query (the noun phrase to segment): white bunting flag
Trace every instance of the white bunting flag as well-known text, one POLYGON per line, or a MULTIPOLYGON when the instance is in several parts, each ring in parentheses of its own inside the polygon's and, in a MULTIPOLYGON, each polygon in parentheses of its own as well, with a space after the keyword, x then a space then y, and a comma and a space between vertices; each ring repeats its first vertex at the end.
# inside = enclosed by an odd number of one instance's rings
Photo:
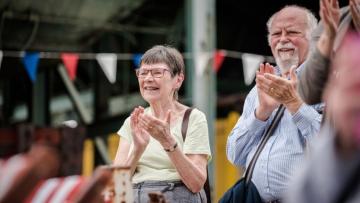
POLYGON ((257 71, 260 65, 264 60, 264 57, 260 55, 252 54, 242 54, 243 67, 244 77, 244 81, 246 85, 251 85, 255 77, 257 71))
POLYGON ((195 68, 197 76, 202 76, 204 73, 212 56, 212 54, 205 52, 200 52, 196 54, 195 63, 195 68))
POLYGON ((96 55, 96 58, 101 67, 104 72, 110 83, 115 83, 116 81, 117 62, 117 55, 112 53, 102 53, 96 55))

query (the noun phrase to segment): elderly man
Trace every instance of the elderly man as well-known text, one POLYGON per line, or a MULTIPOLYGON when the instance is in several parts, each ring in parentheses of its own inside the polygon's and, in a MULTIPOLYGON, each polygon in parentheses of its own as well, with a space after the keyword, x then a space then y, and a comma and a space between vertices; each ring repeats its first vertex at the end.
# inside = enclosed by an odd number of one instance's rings
POLYGON ((287 183, 298 163, 303 159, 305 148, 309 141, 319 130, 322 116, 318 112, 322 105, 308 106, 301 99, 296 91, 297 79, 296 73, 300 70, 302 65, 307 57, 310 49, 310 43, 311 33, 316 26, 317 20, 310 11, 305 8, 297 6, 286 6, 271 17, 267 24, 269 33, 268 38, 269 44, 278 66, 274 67, 268 64, 262 64, 256 76, 257 85, 251 91, 248 95, 245 102, 243 113, 227 140, 227 157, 234 164, 238 166, 248 166, 257 148, 264 131, 271 123, 278 108, 281 104, 286 108, 277 127, 261 152, 254 168, 253 174, 251 179, 257 188, 263 202, 277 202, 282 199, 284 193, 287 189, 287 183))

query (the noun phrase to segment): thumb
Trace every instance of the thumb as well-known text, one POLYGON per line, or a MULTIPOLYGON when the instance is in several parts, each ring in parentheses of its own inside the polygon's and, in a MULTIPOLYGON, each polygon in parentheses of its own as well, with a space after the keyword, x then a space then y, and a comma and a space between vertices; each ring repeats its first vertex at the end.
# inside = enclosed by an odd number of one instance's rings
POLYGON ((167 113, 166 117, 166 121, 170 126, 171 116, 171 110, 168 110, 167 113))
POLYGON ((297 81, 297 76, 295 72, 296 68, 296 66, 292 66, 290 70, 290 80, 293 81, 297 81))

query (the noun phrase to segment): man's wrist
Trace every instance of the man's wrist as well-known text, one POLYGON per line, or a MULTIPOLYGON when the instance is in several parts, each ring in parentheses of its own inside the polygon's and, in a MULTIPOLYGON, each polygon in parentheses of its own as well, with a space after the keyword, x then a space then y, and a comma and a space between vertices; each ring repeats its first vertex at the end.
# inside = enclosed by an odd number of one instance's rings
POLYGON ((297 100, 296 100, 287 104, 284 104, 284 105, 292 115, 296 113, 299 109, 303 103, 303 101, 299 99, 297 100))
POLYGON ((253 113, 255 113, 255 117, 260 120, 263 121, 265 121, 270 117, 271 113, 272 112, 268 113, 261 109, 261 107, 257 107, 259 108, 256 108, 255 112, 253 113))

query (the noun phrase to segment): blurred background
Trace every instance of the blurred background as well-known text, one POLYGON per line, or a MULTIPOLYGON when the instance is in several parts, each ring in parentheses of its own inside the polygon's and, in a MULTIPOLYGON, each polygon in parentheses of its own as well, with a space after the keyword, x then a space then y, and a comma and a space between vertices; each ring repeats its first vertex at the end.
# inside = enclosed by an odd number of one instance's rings
MULTIPOLYGON (((241 114, 244 98, 254 84, 253 80, 255 71, 260 63, 265 61, 272 62, 271 52, 267 42, 266 20, 275 12, 287 4, 295 4, 306 7, 318 16, 319 2, 314 0, 281 1, 191 0, 59 0, 0 0, 0 157, 4 158, 27 150, 32 142, 43 139, 48 140, 60 148, 62 161, 60 175, 84 174, 89 175, 97 165, 111 164, 120 138, 115 134, 134 107, 139 105, 147 106, 139 93, 135 70, 143 52, 157 44, 168 44, 178 49, 183 53, 186 64, 186 80, 180 92, 180 100, 188 105, 196 107, 204 111, 208 118, 213 159, 209 167, 213 199, 217 200, 241 175, 241 170, 234 167, 226 160, 225 149, 227 136, 241 114)), ((340 6, 346 5, 348 1, 340 1, 340 6)))

